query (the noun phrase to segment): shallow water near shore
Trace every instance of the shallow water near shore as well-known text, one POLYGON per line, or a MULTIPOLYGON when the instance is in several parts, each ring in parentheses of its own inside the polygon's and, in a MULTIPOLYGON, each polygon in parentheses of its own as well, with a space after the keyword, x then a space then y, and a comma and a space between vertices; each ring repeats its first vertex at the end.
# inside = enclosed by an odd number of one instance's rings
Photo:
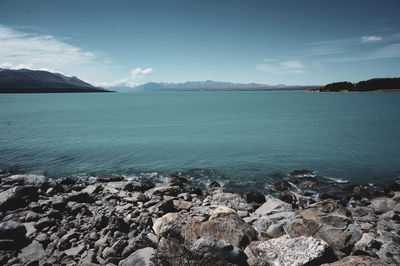
POLYGON ((22 171, 41 173, 54 177, 71 176, 77 177, 111 172, 133 177, 152 172, 158 172, 165 176, 176 171, 187 172, 206 182, 216 179, 232 186, 251 186, 260 189, 260 185, 284 178, 294 169, 310 169, 320 176, 337 178, 355 183, 378 183, 400 175, 400 93, 395 92, 379 93, 307 93, 302 91, 246 92, 170 92, 95 94, 16 94, 0 95, 0 168, 16 166, 22 171))

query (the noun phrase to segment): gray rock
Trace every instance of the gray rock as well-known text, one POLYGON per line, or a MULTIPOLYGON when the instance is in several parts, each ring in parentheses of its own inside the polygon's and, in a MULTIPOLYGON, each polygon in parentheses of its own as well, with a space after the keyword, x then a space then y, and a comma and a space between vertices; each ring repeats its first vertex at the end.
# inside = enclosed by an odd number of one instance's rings
POLYGON ((75 192, 67 194, 66 199, 67 202, 72 201, 72 202, 85 203, 93 203, 94 201, 94 200, 87 192, 83 192, 81 191, 79 192, 75 192))
POLYGON ((287 229, 287 228, 289 224, 294 217, 294 212, 279 212, 281 213, 277 213, 259 218, 255 218, 257 219, 253 222, 253 227, 255 228, 259 235, 259 237, 266 236, 268 228, 272 225, 275 224, 281 226, 286 233, 287 229))
POLYGON ((382 197, 380 198, 376 198, 371 200, 371 204, 368 207, 372 208, 375 212, 375 213, 380 214, 384 213, 393 209, 397 203, 397 202, 389 198, 382 197))
POLYGON ((153 248, 149 247, 145 247, 147 248, 140 249, 131 254, 130 256, 123 260, 117 265, 122 266, 129 266, 133 265, 138 266, 151 266, 155 265, 156 259, 156 252, 153 248))
POLYGON ((71 239, 75 238, 79 238, 79 233, 77 233, 75 229, 71 229, 71 230, 66 233, 66 234, 62 236, 58 242, 57 246, 58 250, 62 251, 67 249, 71 247, 71 239))
POLYGON ((1 180, 6 184, 11 184, 32 185, 36 187, 40 187, 46 183, 48 182, 48 178, 42 175, 29 174, 26 174, 22 175, 13 175, 3 179, 1 180))
POLYGON ((0 193, 0 211, 4 213, 5 212, 10 210, 14 210, 19 208, 23 208, 29 205, 30 202, 38 200, 38 195, 37 188, 33 186, 16 186, 4 191, 0 193))
POLYGON ((364 233, 361 238, 361 239, 356 242, 353 248, 353 254, 367 254, 371 256, 376 256, 376 252, 381 248, 382 244, 381 242, 376 239, 375 238, 372 233, 364 233))
POLYGON ((18 256, 19 259, 24 263, 28 263, 32 262, 39 261, 44 258, 46 254, 44 248, 43 250, 43 245, 36 241, 33 241, 31 244, 26 247, 22 249, 18 256))
POLYGON ((267 216, 275 213, 284 212, 291 212, 292 210, 292 206, 288 203, 282 201, 278 199, 271 199, 259 207, 253 214, 253 215, 260 216, 267 216))
POLYGON ((21 241, 25 239, 25 235, 27 231, 24 225, 18 222, 12 221, 8 221, 0 223, 0 239, 12 239, 17 241, 21 241))
POLYGON ((246 257, 244 253, 238 248, 223 240, 212 237, 202 237, 196 241, 193 245, 190 250, 193 256, 192 260, 190 264, 195 265, 225 265, 231 263, 239 265, 246 265, 246 257))
POLYGON ((248 203, 247 202, 246 200, 239 195, 238 194, 221 192, 215 192, 210 196, 209 196, 211 204, 218 205, 226 206, 233 209, 237 211, 252 211, 253 209, 252 205, 248 203))
POLYGON ((205 236, 209 236, 221 239, 226 241, 239 248, 244 247, 252 241, 257 239, 257 232, 249 225, 243 222, 240 217, 235 214, 231 214, 212 219, 203 223, 199 226, 198 230, 194 230, 196 234, 202 237, 205 236))
POLYGON ((145 193, 146 196, 150 196, 154 195, 163 196, 163 195, 170 196, 176 196, 180 193, 181 189, 179 186, 174 186, 164 185, 162 186, 158 186, 148 190, 145 193))
POLYGON ((51 227, 55 225, 56 225, 56 220, 47 217, 43 217, 36 222, 34 226, 37 230, 41 230, 46 227, 51 227))
POLYGON ((28 213, 25 218, 25 222, 29 222, 36 221, 40 218, 40 215, 38 214, 39 213, 33 212, 32 211, 28 213))
POLYGON ((66 202, 64 198, 62 197, 52 197, 51 199, 50 197, 51 204, 53 209, 61 211, 64 211, 66 206, 66 202))
POLYGON ((325 241, 311 237, 301 237, 291 238, 287 235, 281 237, 272 239, 261 243, 254 247, 255 251, 251 253, 252 255, 256 254, 255 258, 261 258, 261 262, 267 262, 273 265, 285 265, 292 266, 309 264, 312 265, 317 265, 321 263, 333 261, 335 259, 329 251, 329 246, 325 241))
POLYGON ((105 259, 112 257, 118 256, 117 255, 117 254, 116 250, 110 247, 106 247, 103 251, 102 253, 102 257, 105 259))
POLYGON ((283 225, 274 224, 270 225, 266 233, 269 237, 273 238, 276 238, 281 236, 285 234, 285 232, 282 226, 283 225))

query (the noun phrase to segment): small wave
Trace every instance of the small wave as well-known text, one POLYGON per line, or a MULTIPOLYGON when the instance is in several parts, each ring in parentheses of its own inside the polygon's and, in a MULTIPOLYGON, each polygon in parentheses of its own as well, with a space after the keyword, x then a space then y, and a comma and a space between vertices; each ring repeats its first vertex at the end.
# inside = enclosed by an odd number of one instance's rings
POLYGON ((340 184, 345 184, 349 183, 349 181, 344 179, 339 178, 327 177, 326 178, 326 179, 335 183, 340 184))

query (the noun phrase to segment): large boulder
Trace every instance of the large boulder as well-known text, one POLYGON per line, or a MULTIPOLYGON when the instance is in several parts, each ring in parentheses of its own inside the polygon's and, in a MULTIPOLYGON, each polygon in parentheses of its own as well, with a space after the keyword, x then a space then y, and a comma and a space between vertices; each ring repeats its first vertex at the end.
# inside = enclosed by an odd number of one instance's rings
POLYGON ((191 265, 226 265, 230 263, 233 263, 237 265, 246 265, 246 257, 244 253, 238 247, 234 247, 233 245, 226 241, 212 237, 202 237, 196 241, 193 245, 190 250, 192 258, 191 265))
POLYGON ((250 258, 248 261, 249 265, 286 265, 290 266, 303 265, 317 265, 322 263, 334 261, 336 259, 329 247, 329 246, 325 241, 311 237, 303 237, 290 238, 287 234, 278 238, 276 238, 254 245, 250 245, 245 251, 246 255, 250 258))
POLYGON ((16 186, 11 188, 0 193, 0 212, 4 212, 17 209, 26 207, 30 202, 38 200, 38 192, 36 187, 32 186, 16 186))
POLYGON ((326 241, 333 249, 338 257, 343 257, 349 254, 354 244, 361 238, 362 234, 361 228, 356 224, 354 224, 352 219, 348 212, 338 201, 330 200, 326 200, 310 205, 310 208, 297 212, 297 214, 288 226, 287 231, 289 235, 293 237, 300 236, 312 236, 326 241))
POLYGON ((235 214, 229 214, 227 215, 220 216, 210 220, 203 223, 197 228, 196 232, 200 237, 207 236, 218 238, 226 241, 237 247, 241 248, 246 246, 252 241, 257 239, 257 233, 254 228, 247 224, 243 222, 239 216, 235 214))
POLYGON ((160 238, 157 250, 158 250, 158 256, 163 262, 175 265, 185 262, 190 249, 194 242, 198 239, 198 235, 194 232, 194 228, 200 224, 193 218, 187 214, 179 213, 168 213, 155 221, 153 225, 153 230, 160 238))
POLYGON ((140 249, 136 251, 130 255, 125 259, 120 261, 118 265, 121 266, 129 266, 133 265, 138 266, 151 266, 156 265, 156 252, 154 248, 150 247, 145 247, 147 248, 140 249))

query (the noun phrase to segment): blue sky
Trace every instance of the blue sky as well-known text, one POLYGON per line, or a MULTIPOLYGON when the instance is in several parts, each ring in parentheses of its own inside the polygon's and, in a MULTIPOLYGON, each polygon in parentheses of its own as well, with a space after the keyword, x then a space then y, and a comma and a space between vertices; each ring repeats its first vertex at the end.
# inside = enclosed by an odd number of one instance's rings
POLYGON ((209 79, 223 81, 299 85, 324 84, 335 81, 357 81, 370 78, 400 76, 400 1, 370 1, 366 0, 354 1, 297 1, 261 1, 217 0, 103 1, 99 0, 69 1, 46 0, 40 1, 0 0, 0 68, 21 68, 44 69, 78 77, 98 85, 108 86, 121 84, 132 85, 150 81, 161 82, 177 82, 209 79))

